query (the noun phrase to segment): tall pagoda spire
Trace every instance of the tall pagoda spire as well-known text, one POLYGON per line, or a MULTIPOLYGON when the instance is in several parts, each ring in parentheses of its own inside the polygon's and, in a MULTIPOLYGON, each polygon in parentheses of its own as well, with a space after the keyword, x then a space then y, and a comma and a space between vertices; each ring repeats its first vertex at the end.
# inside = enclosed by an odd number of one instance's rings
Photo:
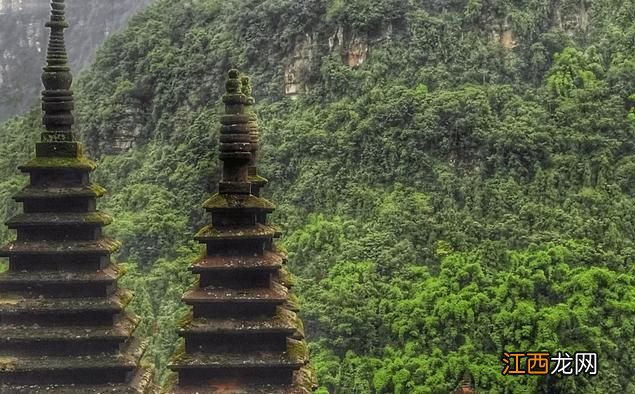
POLYGON ((46 65, 43 70, 42 79, 45 89, 42 93, 42 108, 44 112, 43 122, 47 131, 44 135, 44 139, 50 138, 56 141, 71 141, 75 139, 71 131, 74 121, 73 113, 74 103, 71 87, 73 79, 68 61, 64 38, 64 30, 69 26, 65 19, 65 7, 64 0, 51 0, 51 19, 46 24, 51 30, 47 52, 46 65))
POLYGON ((151 390, 149 373, 138 366, 145 346, 131 336, 138 323, 138 317, 124 311, 131 298, 131 294, 117 286, 121 272, 109 256, 119 248, 118 242, 103 235, 101 229, 112 221, 111 217, 96 208, 96 200, 106 192, 103 188, 90 182, 90 174, 96 165, 83 154, 82 147, 72 132, 73 114, 72 78, 64 45, 64 29, 68 26, 64 18, 64 0, 52 0, 52 16, 48 26, 51 30, 46 66, 42 78, 45 89, 42 95, 43 121, 45 128, 40 142, 36 144, 36 157, 19 168, 30 177, 30 183, 13 198, 23 206, 23 212, 7 222, 8 227, 17 231, 17 239, 0 249, 0 257, 9 257, 9 269, 0 275, 0 393, 23 394, 82 394, 101 393, 124 394, 147 393, 151 390))
POLYGON ((245 111, 249 118, 248 124, 251 143, 251 155, 248 169, 249 181, 251 184, 251 191, 253 195, 260 196, 262 187, 263 189, 269 181, 258 174, 257 167, 257 163, 259 147, 259 132, 256 113, 253 110, 253 105, 255 104, 255 100, 252 95, 252 88, 250 78, 247 76, 241 76, 242 92, 247 98, 245 106, 245 111))
POLYGON ((182 394, 309 394, 314 387, 313 375, 308 367, 308 356, 302 324, 296 314, 297 308, 289 293, 290 284, 283 282, 281 273, 286 260, 286 254, 275 247, 273 240, 278 230, 258 219, 274 211, 274 207, 271 203, 253 194, 250 171, 253 166, 253 118, 247 110, 250 100, 237 70, 230 70, 224 97, 225 113, 221 118, 220 157, 223 163, 223 173, 217 192, 203 206, 211 215, 211 224, 199 231, 195 238, 206 246, 204 255, 192 265, 191 271, 199 276, 198 284, 184 295, 183 301, 192 307, 192 312, 184 321, 179 333, 184 340, 184 347, 175 355, 170 368, 177 373, 177 382, 167 392, 182 394))

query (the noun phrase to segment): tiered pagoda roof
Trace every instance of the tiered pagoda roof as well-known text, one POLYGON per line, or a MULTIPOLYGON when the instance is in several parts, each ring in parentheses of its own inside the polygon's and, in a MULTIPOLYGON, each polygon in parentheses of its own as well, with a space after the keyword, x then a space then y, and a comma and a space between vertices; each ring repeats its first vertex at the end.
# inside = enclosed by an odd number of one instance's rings
POLYGON ((109 256, 119 248, 118 242, 103 235, 102 228, 111 222, 111 217, 96 209, 96 200, 104 194, 104 189, 90 181, 90 174, 96 167, 84 154, 81 145, 72 131, 74 102, 71 90, 72 79, 64 42, 64 29, 68 27, 64 17, 64 0, 52 0, 52 16, 47 25, 51 30, 46 66, 42 78, 45 88, 42 99, 44 131, 40 142, 36 144, 36 157, 19 168, 30 177, 30 183, 14 197, 23 207, 23 212, 7 222, 8 227, 17 231, 17 239, 0 249, 0 256, 9 258, 9 270, 0 274, 0 394, 83 394, 100 393, 121 394, 146 393, 150 391, 150 373, 138 365, 144 351, 144 345, 132 335, 140 319, 124 310, 131 299, 131 294, 117 285, 121 272, 109 256))
POLYGON ((184 295, 183 301, 192 307, 191 315, 185 320, 179 332, 185 343, 183 348, 176 354, 170 367, 177 375, 177 382, 167 392, 181 394, 309 394, 314 385, 313 375, 308 367, 308 355, 301 322, 296 314, 297 306, 290 294, 291 281, 285 269, 286 254, 275 246, 273 240, 280 232, 266 221, 267 215, 274 210, 274 205, 259 196, 259 191, 267 182, 256 175, 255 154, 257 150, 257 126, 255 115, 248 110, 253 101, 247 79, 241 80, 238 70, 230 70, 223 101, 227 112, 221 117, 220 157, 223 162, 223 173, 218 192, 203 205, 211 215, 211 224, 199 231, 195 238, 206 246, 205 255, 192 265, 191 271, 199 276, 198 284, 184 295))

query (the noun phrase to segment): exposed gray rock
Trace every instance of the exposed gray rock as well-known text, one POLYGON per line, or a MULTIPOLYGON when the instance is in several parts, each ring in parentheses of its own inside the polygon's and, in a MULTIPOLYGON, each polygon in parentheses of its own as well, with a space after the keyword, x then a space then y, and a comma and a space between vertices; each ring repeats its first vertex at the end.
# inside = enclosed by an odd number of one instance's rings
MULTIPOLYGON (((46 0, 0 0, 0 122, 26 111, 36 104, 41 90, 40 74, 44 62, 46 43, 48 39, 48 30, 44 26, 49 17, 50 2, 46 0)), ((109 35, 120 30, 133 15, 153 0, 67 0, 67 19, 71 25, 66 34, 70 60, 75 76, 84 67, 90 63, 96 50, 109 35)))

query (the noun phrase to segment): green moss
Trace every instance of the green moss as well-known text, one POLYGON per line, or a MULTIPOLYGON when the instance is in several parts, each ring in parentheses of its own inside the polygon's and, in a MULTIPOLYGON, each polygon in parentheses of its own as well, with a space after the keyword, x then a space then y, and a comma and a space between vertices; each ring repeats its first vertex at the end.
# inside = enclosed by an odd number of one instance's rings
POLYGON ((274 252, 279 254, 284 258, 282 259, 286 261, 288 258, 288 250, 283 246, 277 243, 275 244, 274 245, 274 252))
POLYGON ((36 157, 24 165, 19 167, 22 171, 33 169, 64 169, 64 168, 81 170, 92 171, 96 170, 96 164, 85 157, 75 157, 71 158, 63 157, 36 157))
POLYGON ((2 356, 4 357, 0 357, 0 372, 8 372, 14 370, 16 365, 18 361, 18 358, 14 357, 10 357, 2 356))
POLYGON ((297 281, 293 274, 291 274, 287 267, 283 266, 280 270, 278 274, 279 276, 279 282, 286 287, 290 288, 295 286, 297 285, 297 281))
POLYGON ((190 325, 193 321, 194 320, 192 312, 189 312, 179 319, 178 323, 178 327, 183 328, 185 328, 190 325))
POLYGON ((184 361, 187 357, 185 343, 182 339, 180 342, 177 346, 174 352, 170 362, 172 364, 177 364, 184 361))
POLYGON ((231 194, 229 195, 216 193, 204 203, 203 207, 209 211, 228 209, 236 209, 259 210, 273 211, 275 207, 272 203, 265 199, 251 195, 235 195, 231 194))
POLYGON ((255 226, 235 228, 224 228, 220 229, 215 227, 212 225, 207 226, 202 229, 196 234, 195 239, 200 241, 230 239, 243 239, 266 238, 273 237, 275 233, 275 230, 269 226, 259 224, 255 226))
POLYGON ((112 217, 106 213, 97 211, 99 212, 77 213, 28 213, 19 215, 13 218, 6 223, 11 228, 17 228, 27 226, 53 226, 76 225, 88 224, 93 225, 109 225, 112 221, 112 217))
POLYGON ((308 346, 304 340, 300 340, 288 339, 287 342, 287 351, 290 360, 295 361, 301 361, 308 360, 309 355, 308 346))
POLYGON ((107 189, 97 184, 92 184, 87 187, 95 194, 96 197, 100 197, 104 196, 107 192, 107 189))
POLYGON ((268 179, 265 178, 259 175, 254 175, 249 177, 249 182, 253 184, 262 185, 260 186, 265 185, 269 182, 268 179))
POLYGON ((121 294, 120 300, 120 305, 124 308, 131 302, 134 296, 132 292, 130 291, 123 291, 121 294))
POLYGON ((177 385, 178 381, 178 374, 174 372, 168 372, 166 375, 163 385, 160 389, 159 393, 162 394, 170 394, 172 393, 175 386, 177 385))
POLYGON ((129 266, 125 264, 114 264, 113 267, 118 277, 119 278, 120 278, 126 275, 130 270, 129 266))
POLYGON ((28 242, 18 241, 14 241, 5 246, 0 249, 0 257, 7 257, 20 254, 61 254, 68 255, 92 253, 98 254, 109 253, 115 253, 121 246, 121 242, 108 238, 104 238, 97 241, 32 241, 28 242))
POLYGON ((86 214, 83 215, 83 219, 85 223, 97 223, 108 224, 112 223, 112 216, 104 212, 98 211, 94 212, 93 212, 86 214))

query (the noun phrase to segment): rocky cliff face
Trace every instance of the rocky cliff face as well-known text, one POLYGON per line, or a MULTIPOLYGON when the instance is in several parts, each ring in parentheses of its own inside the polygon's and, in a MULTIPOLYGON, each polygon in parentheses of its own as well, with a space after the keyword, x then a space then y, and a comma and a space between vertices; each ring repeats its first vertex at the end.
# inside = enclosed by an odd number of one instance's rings
MULTIPOLYGON (((41 87, 40 79, 41 68, 44 61, 48 32, 44 25, 49 17, 49 0, 0 0, 0 122, 24 112, 36 103, 41 87)), ((150 3, 153 0, 67 0, 67 18, 72 27, 67 30, 67 44, 73 70, 76 75, 85 66, 89 63, 97 48, 108 36, 122 28, 131 16, 150 3)))

